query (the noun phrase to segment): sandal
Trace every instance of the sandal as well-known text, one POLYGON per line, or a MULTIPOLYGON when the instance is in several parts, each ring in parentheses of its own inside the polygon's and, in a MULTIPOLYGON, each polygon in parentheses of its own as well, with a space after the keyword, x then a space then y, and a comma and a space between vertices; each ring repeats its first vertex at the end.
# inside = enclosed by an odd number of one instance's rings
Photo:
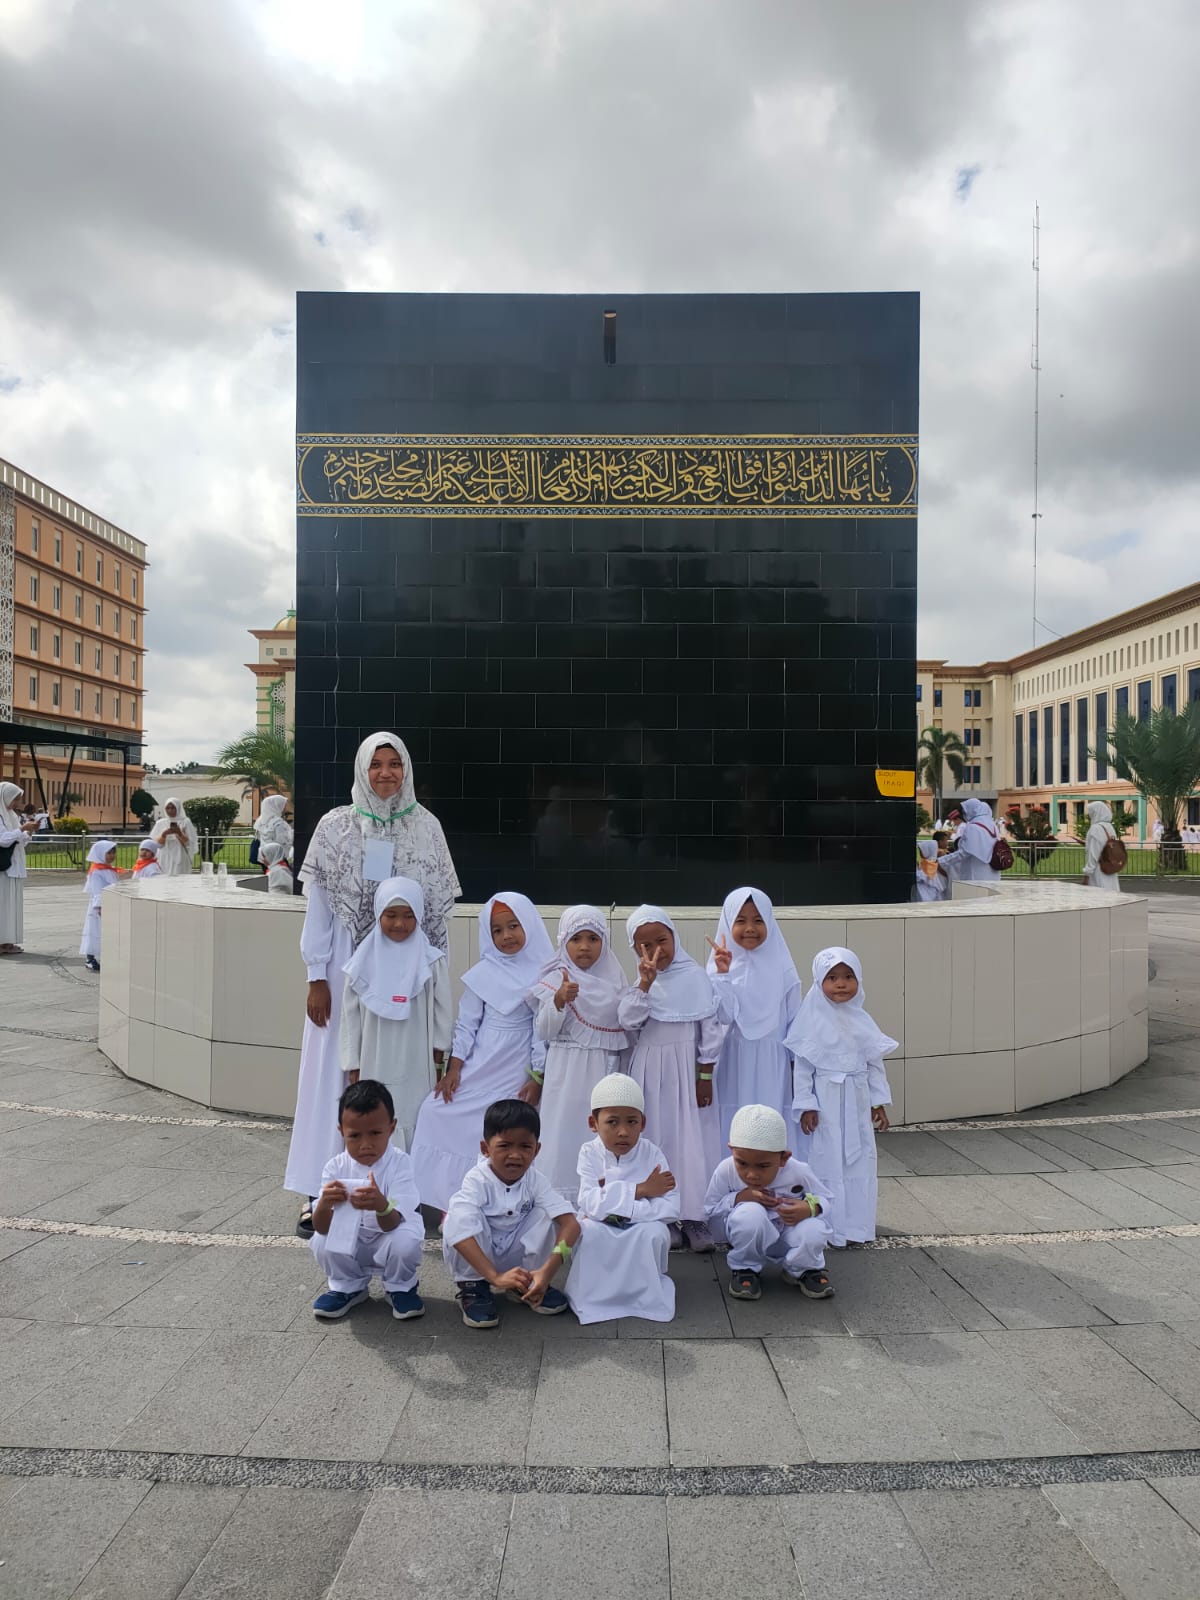
POLYGON ((312 1202, 310 1201, 302 1211, 295 1227, 295 1232, 298 1237, 307 1240, 312 1238, 314 1233, 312 1202))
POLYGON ((817 1269, 809 1269, 799 1275, 798 1279, 794 1280, 804 1296, 814 1299, 832 1298, 835 1292, 825 1272, 817 1269))

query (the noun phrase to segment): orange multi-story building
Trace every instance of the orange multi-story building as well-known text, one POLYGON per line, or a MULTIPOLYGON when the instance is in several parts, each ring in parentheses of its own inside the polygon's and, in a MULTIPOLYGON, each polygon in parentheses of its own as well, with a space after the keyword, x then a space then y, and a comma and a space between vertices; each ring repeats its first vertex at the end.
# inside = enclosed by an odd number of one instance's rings
POLYGON ((20 469, 0 459, 0 721, 64 735, 63 744, 38 743, 35 758, 17 741, 0 742, 0 777, 21 783, 30 802, 40 803, 39 770, 46 805, 57 813, 65 791, 78 796, 70 810, 96 825, 119 825, 133 820, 124 809, 123 779, 131 789, 141 782, 145 684, 146 544, 20 469), (121 749, 70 745, 81 736, 116 741, 128 747, 128 767, 121 749))

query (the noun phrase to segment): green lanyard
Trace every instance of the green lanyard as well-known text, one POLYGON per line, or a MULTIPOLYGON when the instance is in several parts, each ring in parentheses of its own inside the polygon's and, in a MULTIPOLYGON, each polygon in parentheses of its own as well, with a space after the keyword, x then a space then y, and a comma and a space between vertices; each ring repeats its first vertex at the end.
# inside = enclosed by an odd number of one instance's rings
POLYGON ((390 818, 384 818, 356 806, 355 810, 357 814, 386 826, 389 821, 397 820, 406 816, 417 808, 417 802, 415 802, 403 811, 390 818))

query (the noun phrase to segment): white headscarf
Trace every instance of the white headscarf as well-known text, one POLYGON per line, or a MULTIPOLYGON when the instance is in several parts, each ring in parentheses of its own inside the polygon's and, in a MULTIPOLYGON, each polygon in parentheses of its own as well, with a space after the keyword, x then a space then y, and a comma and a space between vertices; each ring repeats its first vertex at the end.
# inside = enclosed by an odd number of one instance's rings
POLYGON ((152 838, 147 838, 140 841, 138 847, 139 854, 144 851, 156 857, 160 847, 158 841, 152 838))
POLYGON ((1105 826, 1108 833, 1111 837, 1116 837, 1115 830, 1111 827, 1112 821, 1112 812, 1110 807, 1102 801, 1095 801, 1088 804, 1086 808, 1086 813, 1093 826, 1105 826))
MULTIPOLYGON (((736 1027, 746 1039, 764 1038, 779 1027, 782 1008, 789 994, 802 985, 795 964, 775 917, 772 902, 765 893, 751 886, 733 890, 725 899, 717 931, 717 944, 723 939, 733 955, 728 977, 736 999, 736 1027), (733 924, 747 900, 754 904, 767 927, 767 935, 760 946, 752 950, 745 949, 732 938, 733 924)), ((718 972, 714 954, 710 952, 706 970, 711 977, 718 972)))
POLYGON ((428 940, 423 932, 424 899, 420 886, 410 878, 395 877, 380 884, 372 900, 376 924, 343 969, 350 985, 366 1008, 382 1018, 401 1020, 409 1016, 413 999, 429 982, 437 962, 445 957, 428 940), (385 936, 378 922, 386 908, 403 904, 411 908, 419 924, 406 941, 398 942, 385 936))
POLYGON ((812 969, 813 983, 805 996, 798 1016, 785 1042, 794 1055, 819 1067, 828 1062, 839 1061, 843 1070, 852 1070, 846 1063, 849 1056, 859 1065, 879 1061, 898 1048, 898 1042, 882 1033, 866 1010, 861 965, 856 955, 846 947, 829 947, 814 957, 812 969), (841 963, 849 966, 860 984, 856 995, 847 1002, 835 1003, 825 996, 821 985, 832 969, 841 963))
POLYGON ((395 734, 379 731, 362 742, 356 755, 351 805, 334 809, 320 819, 299 872, 300 880, 317 884, 327 896, 335 916, 358 946, 373 926, 373 887, 363 879, 364 841, 383 837, 393 844, 393 868, 407 872, 420 884, 425 898, 427 935, 443 951, 446 944, 446 920, 461 889, 441 826, 435 817, 416 801, 412 764, 406 747, 395 734), (397 751, 404 765, 404 780, 399 792, 386 801, 370 788, 369 765, 376 748, 385 745, 397 751))
POLYGON ((261 837, 265 828, 269 828, 281 821, 288 802, 288 796, 279 794, 272 794, 263 799, 259 816, 254 825, 254 831, 261 837))
POLYGON ((547 992, 554 994, 560 986, 563 969, 579 987, 579 994, 570 1007, 575 1019, 590 1035, 590 1047, 615 1052, 626 1048, 627 1038, 618 1020, 618 1001, 630 985, 610 946, 607 923, 604 913, 591 905, 577 905, 564 910, 558 923, 556 951, 544 965, 539 982, 530 997, 540 1005, 547 992), (601 939, 601 953, 589 969, 578 968, 568 952, 568 941, 581 931, 591 931, 601 939))
POLYGON ((115 841, 108 839, 102 839, 95 842, 89 850, 87 860, 89 864, 102 866, 106 864, 107 856, 117 848, 115 841))
POLYGON ((480 960, 463 975, 464 986, 495 1011, 508 1015, 524 1006, 526 993, 537 981, 544 965, 553 957, 553 947, 537 907, 525 895, 512 891, 502 891, 493 896, 481 910, 479 916, 479 938, 480 960), (498 902, 509 906, 525 933, 525 945, 513 955, 506 955, 497 948, 491 936, 492 910, 498 902))
POLYGON ((19 830, 21 823, 14 802, 24 794, 23 788, 11 782, 0 783, 0 827, 7 831, 19 830))
POLYGON ((261 847, 259 854, 259 860, 265 867, 270 868, 286 860, 287 852, 286 847, 277 843, 267 843, 261 847))
POLYGON ((962 802, 964 823, 959 839, 958 848, 986 865, 990 866, 992 854, 999 837, 992 812, 989 806, 980 800, 972 798, 962 802))
POLYGON ((182 802, 177 797, 168 797, 163 804, 160 815, 152 828, 152 835, 160 845, 165 842, 169 830, 172 824, 178 825, 187 840, 187 847, 193 855, 198 845, 198 835, 194 824, 184 809, 182 802), (175 816, 171 817, 166 809, 174 805, 176 812, 175 816))
POLYGON ((670 965, 658 973, 648 992, 651 1016, 656 1020, 668 1022, 696 1022, 712 1016, 716 1009, 716 1000, 709 977, 682 947, 675 925, 663 908, 645 903, 628 917, 626 926, 630 948, 636 953, 636 933, 649 923, 660 923, 669 929, 675 941, 675 954, 670 965))
POLYGON ((918 852, 923 859, 928 860, 936 860, 938 857, 938 847, 936 841, 932 840, 919 840, 917 843, 918 852))

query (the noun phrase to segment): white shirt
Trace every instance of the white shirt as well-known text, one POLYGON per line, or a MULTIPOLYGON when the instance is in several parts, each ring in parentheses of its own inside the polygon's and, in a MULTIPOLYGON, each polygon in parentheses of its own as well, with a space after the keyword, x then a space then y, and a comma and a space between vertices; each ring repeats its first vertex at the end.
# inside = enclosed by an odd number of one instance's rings
MULTIPOLYGON (((828 1217, 832 1204, 832 1197, 828 1188, 821 1182, 808 1164, 790 1156, 766 1192, 780 1198, 802 1197, 813 1192, 820 1202, 822 1214, 828 1217)), ((705 1198, 705 1214, 707 1219, 725 1220, 737 1202, 736 1197, 747 1185, 738 1173, 733 1158, 729 1156, 717 1166, 710 1180, 705 1198)), ((773 1211, 772 1216, 781 1227, 786 1225, 773 1211)))
POLYGON ((652 1221, 670 1222, 680 1220, 678 1190, 654 1199, 636 1199, 636 1186, 650 1177, 655 1168, 668 1172, 669 1163, 661 1150, 644 1137, 620 1160, 607 1149, 598 1136, 582 1144, 578 1161, 580 1214, 602 1222, 609 1217, 622 1217, 637 1223, 652 1221))
MULTIPOLYGON (((362 1166, 343 1149, 326 1163, 321 1176, 322 1187, 331 1181, 341 1181, 351 1188, 362 1186, 370 1174, 374 1175, 376 1187, 393 1202, 401 1217, 400 1229, 424 1239, 424 1224, 419 1211, 420 1202, 411 1160, 406 1153, 389 1144, 383 1155, 369 1167, 362 1166)), ((369 1210, 359 1213, 359 1232, 378 1234, 382 1232, 377 1215, 369 1210)))
POLYGON ((505 1185, 492 1169, 489 1158, 483 1155, 467 1174, 460 1189, 451 1199, 443 1225, 443 1238, 454 1248, 465 1240, 483 1238, 485 1250, 489 1241, 501 1241, 523 1231, 532 1213, 541 1212, 550 1222, 566 1214, 573 1214, 572 1208, 533 1164, 515 1185, 505 1185))

